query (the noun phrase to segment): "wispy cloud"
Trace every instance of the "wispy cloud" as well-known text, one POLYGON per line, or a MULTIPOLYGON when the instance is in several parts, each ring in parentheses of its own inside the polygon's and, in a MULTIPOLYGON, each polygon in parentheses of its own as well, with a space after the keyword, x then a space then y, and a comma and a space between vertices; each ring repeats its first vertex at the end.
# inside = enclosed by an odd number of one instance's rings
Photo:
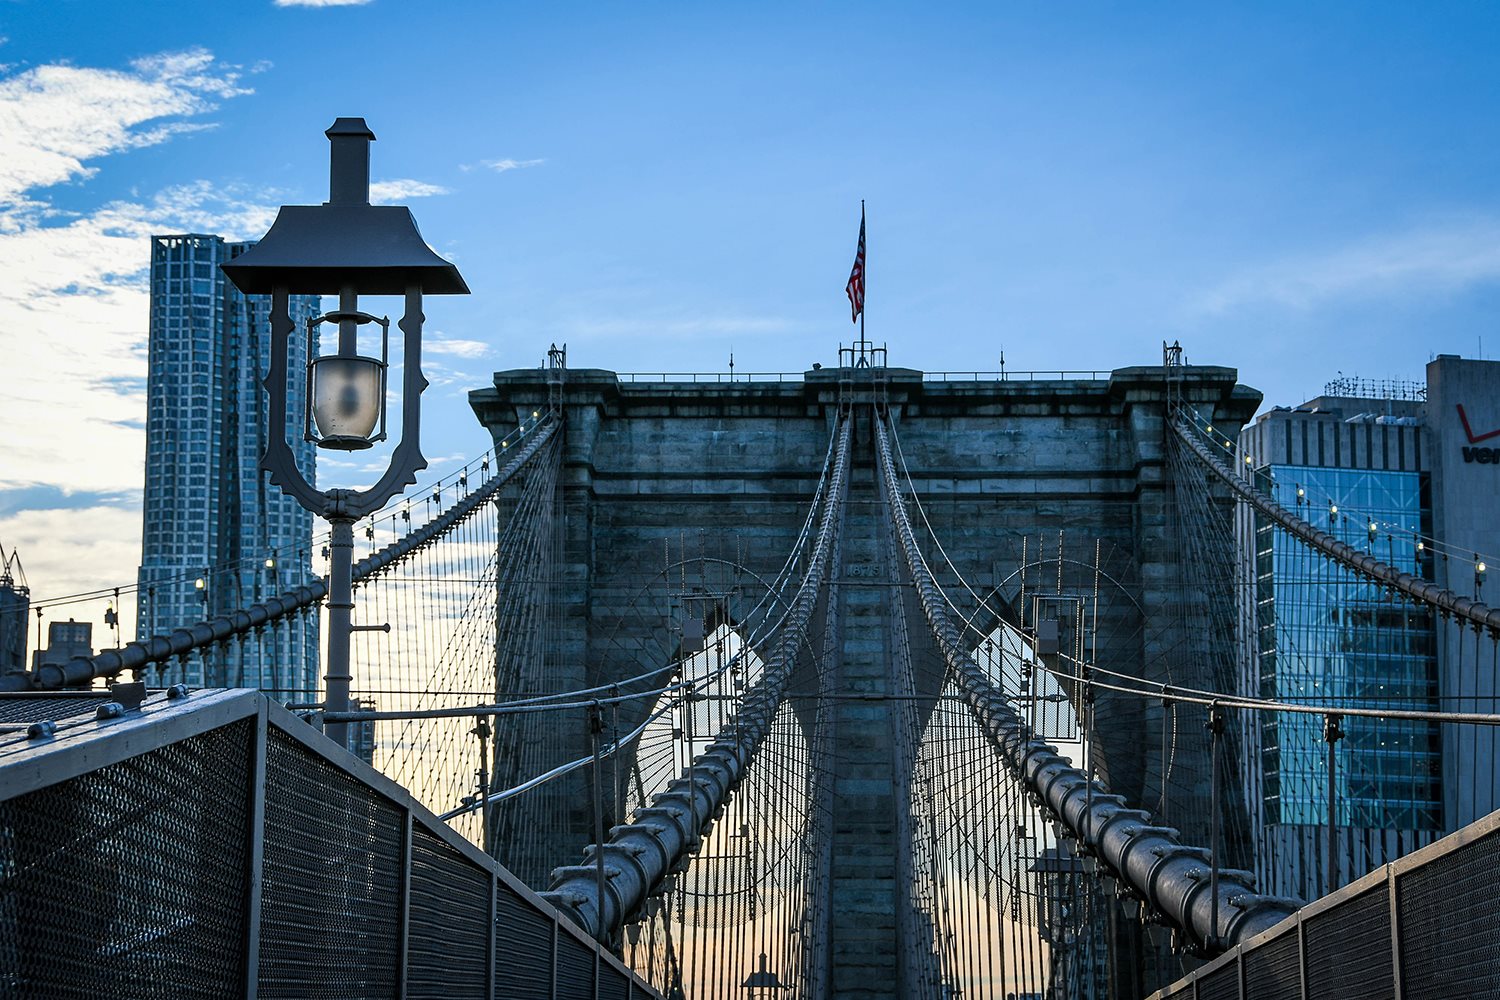
MULTIPOLYGON (((141 514, 138 504, 22 510, 0 516, 0 544, 20 555, 34 599, 43 600, 129 582, 140 555, 141 514)), ((56 615, 95 622, 94 644, 102 647, 112 642, 109 631, 101 625, 104 608, 113 598, 103 596, 97 601, 75 604, 48 612, 48 622, 56 615)), ((119 607, 127 630, 135 617, 135 600, 132 594, 124 593, 119 607)))
POLYGON ((238 84, 239 70, 218 63, 207 49, 194 49, 145 57, 132 63, 128 71, 55 64, 39 66, 0 80, 0 148, 7 150, 0 162, 0 208, 16 206, 23 193, 91 175, 89 160, 125 150, 159 144, 178 134, 211 127, 206 123, 181 120, 213 110, 218 100, 251 92, 238 84))
POLYGON ((270 204, 198 183, 168 189, 143 202, 116 202, 62 224, 43 225, 13 214, 14 229, 0 232, 0 272, 8 277, 0 298, 0 354, 13 374, 0 401, 0 423, 27 430, 9 440, 0 488, 46 483, 68 490, 139 491, 144 443, 138 419, 143 412, 148 305, 148 236, 158 232, 213 231, 234 238, 258 236, 267 229, 276 209, 270 204), (58 336, 40 337, 38 331, 58 331, 58 336))
POLYGON ((413 179, 393 179, 389 180, 372 182, 370 186, 370 199, 373 204, 387 204, 398 203, 407 199, 443 195, 449 193, 449 189, 438 185, 413 179))
POLYGON ((499 173, 542 165, 547 161, 543 158, 519 160, 507 158, 501 159, 482 161, 480 165, 499 173))
POLYGON ((363 6, 373 1, 371 0, 274 0, 274 5, 278 7, 310 7, 314 8, 351 6, 363 6))
POLYGON ((139 494, 144 443, 138 419, 144 411, 145 340, 148 311, 146 238, 153 232, 195 230, 246 236, 263 234, 275 212, 264 197, 214 188, 205 182, 172 187, 144 199, 113 202, 89 212, 64 215, 53 210, 41 192, 57 183, 86 179, 97 169, 92 162, 113 153, 158 143, 207 124, 184 119, 211 111, 220 100, 249 92, 237 85, 238 71, 218 64, 209 52, 197 49, 137 59, 126 71, 55 65, 39 66, 0 81, 0 197, 0 347, 11 375, 0 401, 0 425, 27 429, 7 442, 0 490, 45 485, 66 493, 139 494))
POLYGON ((1378 235, 1320 253, 1299 254, 1246 270, 1209 289, 1192 302, 1193 311, 1216 314, 1246 305, 1269 304, 1305 310, 1338 300, 1383 298, 1399 294, 1449 295, 1478 285, 1500 281, 1500 218, 1470 218, 1441 221, 1395 233, 1378 235))
POLYGON ((450 355, 461 359, 472 360, 483 358, 490 354, 490 345, 480 341, 447 337, 440 334, 424 339, 423 352, 439 355, 450 355))

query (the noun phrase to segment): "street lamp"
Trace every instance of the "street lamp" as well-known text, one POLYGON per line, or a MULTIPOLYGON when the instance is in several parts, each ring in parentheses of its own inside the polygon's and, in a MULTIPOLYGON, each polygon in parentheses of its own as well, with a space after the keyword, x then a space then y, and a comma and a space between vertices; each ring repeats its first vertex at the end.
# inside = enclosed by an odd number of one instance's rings
POLYGON ((741 988, 752 991, 752 996, 760 996, 765 994, 761 991, 767 992, 788 989, 789 987, 782 983, 775 971, 768 969, 768 955, 763 951, 759 957, 758 968, 743 981, 741 988))
MULTIPOLYGON (((271 295, 271 361, 264 384, 269 394, 268 445, 260 466, 270 474, 270 482, 328 521, 331 528, 325 709, 346 712, 350 706, 349 650, 354 521, 376 511, 405 488, 427 464, 419 445, 420 394, 428 386, 420 367, 423 294, 469 294, 459 270, 426 246, 407 207, 369 205, 369 144, 376 138, 362 118, 338 118, 325 133, 330 142, 330 199, 321 206, 283 206, 268 233, 250 250, 220 267, 242 293, 271 295), (402 432, 385 473, 369 489, 316 489, 300 472, 287 437, 286 401, 291 377, 304 378, 308 388, 302 433, 321 448, 345 451, 366 449, 385 438, 389 321, 358 310, 359 295, 404 295, 404 314, 398 324, 403 335, 402 432), (288 372, 288 343, 295 329, 288 310, 291 294, 338 295, 338 309, 309 321, 305 334, 311 344, 318 326, 328 322, 338 328, 336 354, 310 358, 306 373, 288 372), (380 357, 360 353, 360 329, 375 324, 381 331, 380 357)), ((347 723, 327 725, 327 736, 347 746, 347 723)))

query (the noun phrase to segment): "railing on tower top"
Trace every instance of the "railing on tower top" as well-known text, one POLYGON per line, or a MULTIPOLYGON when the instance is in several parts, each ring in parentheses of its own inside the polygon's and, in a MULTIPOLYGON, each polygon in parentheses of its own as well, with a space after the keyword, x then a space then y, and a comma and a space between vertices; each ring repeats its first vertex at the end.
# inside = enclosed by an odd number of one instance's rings
MULTIPOLYGON (((735 372, 621 372, 615 373, 620 382, 631 384, 706 384, 740 382, 773 383, 778 382, 802 382, 808 372, 735 372)), ((960 381, 994 381, 1003 382, 1018 381, 1107 381, 1113 373, 1107 370, 1034 370, 1024 371, 1007 369, 992 371, 928 371, 920 373, 922 380, 929 382, 960 381)))

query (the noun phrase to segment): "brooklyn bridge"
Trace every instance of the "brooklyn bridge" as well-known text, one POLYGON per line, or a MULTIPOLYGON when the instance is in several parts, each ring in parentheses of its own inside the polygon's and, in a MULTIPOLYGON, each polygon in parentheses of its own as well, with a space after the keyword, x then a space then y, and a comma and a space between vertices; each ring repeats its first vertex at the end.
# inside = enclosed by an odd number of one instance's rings
POLYGON ((330 581, 318 576, 177 629, 42 669, 0 700, 0 992, 4 996, 517 997, 1419 997, 1500 995, 1500 951, 1492 941, 1500 844, 1492 691, 1500 613, 1466 585, 1470 553, 1440 552, 1430 536, 1293 481, 1245 429, 1262 400, 1231 368, 1188 363, 1179 349, 1114 372, 928 372, 892 365, 885 348, 862 341, 800 374, 632 375, 571 366, 559 347, 540 368, 504 371, 468 398, 494 447, 417 494, 359 520, 354 535, 350 708, 329 707, 325 690, 246 686, 245 665, 283 629, 324 612, 330 581), (1457 637, 1461 665, 1489 686, 1461 700, 1388 679, 1415 634, 1457 637), (1459 748, 1469 791, 1457 805, 1438 796, 1434 747, 1459 748))

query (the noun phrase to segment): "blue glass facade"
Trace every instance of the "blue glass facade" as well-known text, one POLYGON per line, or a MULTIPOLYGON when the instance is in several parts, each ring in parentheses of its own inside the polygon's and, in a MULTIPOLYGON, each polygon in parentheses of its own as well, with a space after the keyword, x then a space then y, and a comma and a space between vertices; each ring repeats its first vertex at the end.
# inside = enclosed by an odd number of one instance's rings
MULTIPOLYGON (((1262 520, 1256 524, 1256 594, 1261 696, 1324 705, 1385 705, 1393 709, 1436 710, 1438 703, 1435 623, 1430 612, 1393 599, 1373 584, 1329 563, 1262 520)), ((1345 717, 1345 738, 1335 744, 1336 821, 1340 826, 1433 831, 1442 827, 1441 759, 1437 727, 1425 722, 1345 717)), ((1281 503, 1353 547, 1412 572, 1424 573, 1424 554, 1415 546, 1418 533, 1426 532, 1425 473, 1402 471, 1278 465, 1262 468, 1281 503)), ((1320 715, 1283 712, 1263 716, 1260 748, 1266 823, 1321 826, 1327 822, 1327 745, 1320 715)))
MULTIPOLYGON (((253 245, 197 234, 152 237, 143 541, 137 633, 144 638, 248 604, 306 580, 311 574, 312 515, 268 483, 257 465, 265 448, 267 394, 259 383, 269 365, 269 297, 241 295, 218 268, 253 245)), ((182 663, 164 664, 165 679, 197 685, 246 685, 278 690, 290 697, 316 692, 318 631, 315 615, 182 663)), ((298 463, 310 481, 314 475, 314 445, 299 439, 306 396, 303 381, 295 378, 288 396, 288 422, 298 463)), ((298 331, 290 340, 290 370, 298 373, 307 362, 304 321, 320 312, 317 296, 293 296, 290 309, 298 331)))

